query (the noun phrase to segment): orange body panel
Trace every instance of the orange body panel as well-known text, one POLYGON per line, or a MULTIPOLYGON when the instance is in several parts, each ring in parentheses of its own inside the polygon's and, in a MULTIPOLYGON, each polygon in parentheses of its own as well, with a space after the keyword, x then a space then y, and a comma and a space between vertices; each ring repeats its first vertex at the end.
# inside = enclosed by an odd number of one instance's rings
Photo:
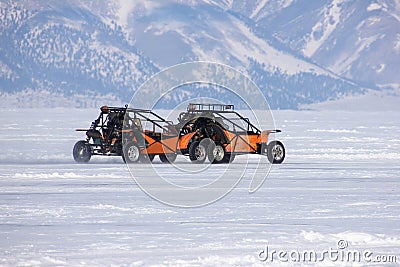
POLYGON ((193 132, 188 134, 180 138, 178 146, 179 149, 185 149, 187 148, 189 143, 192 138, 196 133, 197 132, 193 132))
POLYGON ((271 131, 269 130, 265 130, 261 132, 260 139, 258 142, 261 143, 268 143, 269 135, 271 131))
POLYGON ((227 153, 247 153, 256 152, 257 150, 257 144, 264 142, 268 142, 268 138, 269 132, 265 131, 263 131, 260 135, 256 134, 242 134, 244 135, 232 133, 228 131, 224 130, 224 131, 230 142, 225 148, 227 153))
POLYGON ((176 153, 177 148, 178 136, 171 137, 167 138, 161 138, 161 141, 157 141, 150 137, 151 136, 144 135, 145 138, 148 143, 148 145, 146 149, 148 155, 149 154, 161 154, 176 153))

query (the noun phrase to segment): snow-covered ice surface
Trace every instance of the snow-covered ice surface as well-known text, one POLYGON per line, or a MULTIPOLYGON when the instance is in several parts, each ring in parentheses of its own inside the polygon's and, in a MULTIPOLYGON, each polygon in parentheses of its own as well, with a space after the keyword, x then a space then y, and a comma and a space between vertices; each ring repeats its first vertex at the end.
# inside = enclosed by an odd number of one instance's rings
MULTIPOLYGON (((217 202, 204 207, 188 209, 171 207, 155 201, 139 189, 120 158, 93 158, 89 164, 74 164, 71 153, 73 144, 84 137, 82 132, 74 132, 74 128, 86 128, 98 115, 98 110, 38 109, 3 110, 0 119, 0 184, 0 265, 9 266, 100 266, 104 265, 137 266, 235 266, 300 265, 292 261, 283 264, 277 260, 262 262, 258 259, 259 252, 268 246, 269 250, 299 251, 308 250, 323 251, 330 248, 337 249, 339 240, 347 241, 349 250, 371 251, 375 255, 396 255, 397 263, 388 264, 393 266, 400 263, 400 112, 286 111, 275 111, 276 126, 284 131, 276 137, 286 145, 287 157, 283 165, 274 165, 264 185, 254 194, 248 194, 250 181, 245 177, 231 193, 217 202)), ((157 167, 174 176, 174 169, 155 160, 157 167)), ((323 262, 305 262, 310 265, 338 265, 328 259, 323 262)), ((191 176, 178 176, 183 183, 190 183, 191 176)), ((216 171, 224 166, 215 164, 216 171)), ((371 264, 363 261, 354 265, 371 264)), ((345 261, 338 264, 353 265, 345 261)), ((146 164, 137 168, 149 168, 146 164)))

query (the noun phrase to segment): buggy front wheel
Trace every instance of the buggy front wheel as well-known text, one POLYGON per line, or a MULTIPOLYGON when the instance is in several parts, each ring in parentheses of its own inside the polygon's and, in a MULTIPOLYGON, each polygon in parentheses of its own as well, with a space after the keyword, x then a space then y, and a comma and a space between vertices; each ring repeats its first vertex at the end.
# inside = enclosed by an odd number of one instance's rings
POLYGON ((79 141, 74 145, 73 152, 73 156, 74 160, 78 163, 88 163, 91 157, 91 148, 89 144, 85 141, 81 140, 83 141, 79 141))
POLYGON ((268 159, 271 163, 276 164, 280 164, 284 161, 285 157, 285 149, 283 145, 280 141, 271 141, 268 145, 267 149, 267 153, 268 159))

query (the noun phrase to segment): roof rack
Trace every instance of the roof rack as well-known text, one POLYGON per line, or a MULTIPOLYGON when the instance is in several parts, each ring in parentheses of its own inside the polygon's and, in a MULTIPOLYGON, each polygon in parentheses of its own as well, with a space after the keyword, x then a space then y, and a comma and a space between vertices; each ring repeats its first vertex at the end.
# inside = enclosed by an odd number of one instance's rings
POLYGON ((234 105, 215 104, 201 104, 189 103, 187 109, 189 112, 192 111, 234 111, 234 105))

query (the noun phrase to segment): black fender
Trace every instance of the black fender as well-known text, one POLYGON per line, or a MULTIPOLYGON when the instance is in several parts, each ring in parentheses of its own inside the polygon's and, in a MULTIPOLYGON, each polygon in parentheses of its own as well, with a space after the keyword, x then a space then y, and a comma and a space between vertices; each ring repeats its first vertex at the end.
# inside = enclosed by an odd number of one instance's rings
POLYGON ((219 143, 223 144, 227 144, 230 142, 229 139, 225 133, 223 127, 221 126, 217 123, 213 123, 206 126, 206 131, 210 138, 211 138, 219 143))

